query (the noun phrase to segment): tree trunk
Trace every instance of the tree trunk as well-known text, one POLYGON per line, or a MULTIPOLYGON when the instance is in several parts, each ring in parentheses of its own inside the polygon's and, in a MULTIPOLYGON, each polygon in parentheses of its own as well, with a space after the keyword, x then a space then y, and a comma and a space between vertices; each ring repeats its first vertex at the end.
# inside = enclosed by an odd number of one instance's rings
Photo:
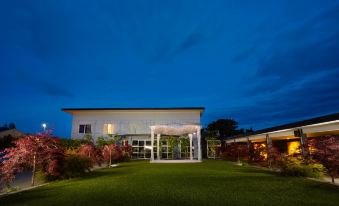
POLYGON ((331 176, 332 181, 333 185, 335 183, 334 176, 331 176))
POLYGON ((34 152, 33 159, 33 163, 32 176, 31 185, 34 186, 35 184, 35 180, 36 166, 36 155, 34 152))
POLYGON ((110 168, 112 164, 111 160, 112 158, 112 152, 110 148, 110 155, 109 166, 110 168))

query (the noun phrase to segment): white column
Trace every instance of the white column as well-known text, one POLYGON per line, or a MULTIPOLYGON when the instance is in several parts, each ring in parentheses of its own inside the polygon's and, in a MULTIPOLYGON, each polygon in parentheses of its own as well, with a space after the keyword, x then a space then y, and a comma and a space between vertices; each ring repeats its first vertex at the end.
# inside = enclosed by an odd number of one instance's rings
POLYGON ((155 129, 151 128, 151 161, 154 161, 154 149, 153 151, 154 143, 154 130, 155 129))
POLYGON ((193 160, 192 147, 192 136, 194 135, 190 134, 189 134, 190 148, 190 160, 193 160))
POLYGON ((178 148, 180 152, 179 153, 179 157, 181 160, 181 150, 182 152, 181 147, 181 140, 179 140, 178 148))
POLYGON ((157 160, 160 160, 160 134, 157 134, 157 160))
POLYGON ((198 147, 198 160, 201 161, 202 159, 201 144, 201 134, 200 127, 198 127, 197 132, 198 147))

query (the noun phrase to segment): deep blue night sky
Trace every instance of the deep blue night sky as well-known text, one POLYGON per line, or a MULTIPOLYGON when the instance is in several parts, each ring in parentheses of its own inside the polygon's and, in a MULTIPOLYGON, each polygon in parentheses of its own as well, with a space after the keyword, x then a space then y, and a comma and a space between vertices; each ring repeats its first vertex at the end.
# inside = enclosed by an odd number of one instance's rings
POLYGON ((242 127, 253 127, 257 129, 339 111, 339 1, 251 1, 168 1, 116 1, 64 0, 46 1, 2 0, 0 4, 0 59, 1 77, 0 124, 15 122, 18 129, 27 132, 38 132, 42 122, 46 122, 55 129, 55 134, 66 137, 70 136, 71 116, 59 110, 63 107, 162 107, 205 106, 206 110, 203 117, 204 124, 218 118, 233 118, 239 121, 242 127))

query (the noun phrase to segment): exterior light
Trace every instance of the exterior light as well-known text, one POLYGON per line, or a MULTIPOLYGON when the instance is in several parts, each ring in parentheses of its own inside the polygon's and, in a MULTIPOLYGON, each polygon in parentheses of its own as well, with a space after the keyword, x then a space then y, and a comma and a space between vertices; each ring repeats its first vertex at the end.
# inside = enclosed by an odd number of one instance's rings
POLYGON ((44 132, 46 130, 47 124, 46 123, 42 123, 42 124, 41 127, 42 125, 44 132))

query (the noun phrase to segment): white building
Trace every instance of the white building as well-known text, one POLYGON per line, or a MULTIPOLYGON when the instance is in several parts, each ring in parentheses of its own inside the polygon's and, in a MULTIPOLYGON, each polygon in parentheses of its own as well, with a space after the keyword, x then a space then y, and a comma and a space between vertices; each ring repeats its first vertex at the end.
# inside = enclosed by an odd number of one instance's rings
POLYGON ((160 161, 165 159, 174 161, 187 159, 191 161, 201 161, 201 146, 200 141, 201 137, 200 133, 201 127, 201 116, 204 110, 204 107, 188 107, 184 108, 66 108, 61 110, 73 115, 71 138, 82 138, 86 135, 91 135, 95 141, 100 136, 106 138, 117 135, 133 147, 133 157, 140 159, 150 159, 155 162, 160 161), (153 147, 153 153, 150 151, 153 147))

